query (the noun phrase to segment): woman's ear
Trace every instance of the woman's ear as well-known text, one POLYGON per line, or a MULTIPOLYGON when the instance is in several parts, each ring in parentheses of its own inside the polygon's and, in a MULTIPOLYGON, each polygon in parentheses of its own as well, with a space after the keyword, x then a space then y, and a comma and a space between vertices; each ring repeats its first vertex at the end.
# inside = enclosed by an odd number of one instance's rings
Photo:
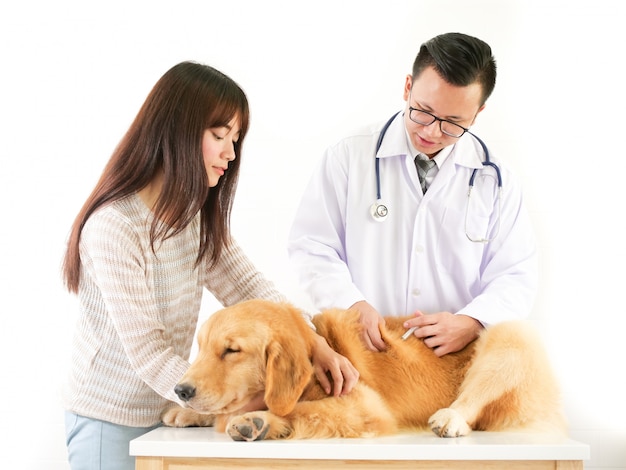
POLYGON ((279 416, 284 416, 292 411, 312 377, 313 371, 305 341, 302 337, 293 336, 289 338, 275 338, 269 345, 266 352, 267 358, 265 384, 265 402, 268 407, 269 411, 279 416))

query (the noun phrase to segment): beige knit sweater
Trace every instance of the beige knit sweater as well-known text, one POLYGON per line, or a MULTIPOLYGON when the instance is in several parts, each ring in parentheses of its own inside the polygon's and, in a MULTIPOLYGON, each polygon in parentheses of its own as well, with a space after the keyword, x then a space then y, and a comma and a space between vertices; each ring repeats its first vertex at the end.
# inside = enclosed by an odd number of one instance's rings
POLYGON ((154 254, 148 241, 152 214, 136 194, 97 210, 89 218, 81 234, 80 251, 82 266, 78 296, 80 311, 74 339, 71 367, 63 398, 65 408, 77 414, 129 426, 145 427, 158 423, 162 412, 177 399, 172 389, 189 366, 188 361, 199 312, 203 288, 208 288, 225 307, 249 298, 262 298, 280 301, 286 300, 256 269, 234 241, 223 254, 218 264, 211 269, 204 267, 194 268, 199 242, 199 217, 180 234, 158 245, 154 254))

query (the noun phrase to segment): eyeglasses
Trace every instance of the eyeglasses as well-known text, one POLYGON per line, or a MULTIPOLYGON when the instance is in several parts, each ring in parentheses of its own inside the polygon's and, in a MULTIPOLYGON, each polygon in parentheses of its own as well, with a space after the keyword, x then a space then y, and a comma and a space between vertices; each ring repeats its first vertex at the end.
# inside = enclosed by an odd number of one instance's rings
MULTIPOLYGON (((426 111, 414 108, 409 105, 409 118, 416 123, 424 126, 428 126, 432 124, 436 121, 439 121, 441 133, 456 138, 460 138, 465 132, 469 131, 469 129, 447 120, 442 119, 426 111)), ((409 102, 412 100, 411 91, 410 89, 409 102)))
POLYGON ((409 118, 414 122, 421 125, 428 126, 432 124, 436 121, 439 121, 440 129, 442 133, 451 137, 458 138, 470 129, 461 126, 450 121, 439 118, 428 112, 414 108, 409 105, 409 118))

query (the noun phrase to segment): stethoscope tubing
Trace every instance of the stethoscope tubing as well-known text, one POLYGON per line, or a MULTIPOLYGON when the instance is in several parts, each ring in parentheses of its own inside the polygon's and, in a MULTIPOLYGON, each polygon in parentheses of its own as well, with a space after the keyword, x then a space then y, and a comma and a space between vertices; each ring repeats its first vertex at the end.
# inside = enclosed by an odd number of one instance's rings
MULTIPOLYGON (((381 199, 380 170, 377 154, 382 144, 385 135, 389 127, 393 121, 400 112, 393 115, 385 124, 382 129, 376 144, 375 159, 377 201, 381 199)), ((494 163, 490 161, 490 156, 489 151, 484 141, 475 134, 468 131, 468 133, 474 137, 478 141, 482 148, 486 159, 482 162, 483 166, 489 166, 495 171, 497 179, 498 187, 502 189, 502 178, 500 168, 494 163)), ((478 169, 474 169, 470 177, 469 184, 470 188, 474 186, 474 182, 478 169)))
MULTIPOLYGON (((385 219, 389 209, 381 202, 381 189, 379 159, 377 156, 388 128, 401 111, 393 115, 389 119, 382 128, 376 145, 375 158, 376 194, 377 200, 371 210, 373 217, 377 220, 381 221, 385 219), (379 208, 383 209, 379 214, 379 208)), ((496 175, 498 188, 498 210, 499 214, 496 234, 489 239, 481 238, 477 239, 470 237, 467 231, 467 221, 468 213, 466 210, 466 235, 469 240, 475 242, 486 243, 494 239, 499 231, 499 227, 501 206, 502 180, 500 168, 495 163, 491 162, 489 151, 484 141, 473 133, 468 131, 479 143, 483 149, 484 155, 483 167, 491 167, 494 171, 496 175)), ((467 210, 469 210, 469 198, 470 198, 478 168, 473 169, 469 180, 468 197, 468 205, 467 210)))
POLYGON ((377 157, 378 152, 382 144, 385 135, 389 127, 393 121, 400 112, 392 115, 382 128, 381 132, 377 141, 375 153, 375 164, 376 182, 377 200, 381 200, 380 174, 379 161, 377 157))
MULTIPOLYGON (((495 171, 498 185, 499 189, 503 188, 502 187, 502 178, 500 168, 494 163, 490 161, 489 151, 484 141, 477 136, 473 133, 468 131, 468 133, 474 137, 478 141, 482 148, 486 159, 482 162, 483 166, 487 166, 491 167, 495 171)), ((473 187, 476 174, 478 169, 474 169, 470 178, 469 182, 469 186, 473 187)))

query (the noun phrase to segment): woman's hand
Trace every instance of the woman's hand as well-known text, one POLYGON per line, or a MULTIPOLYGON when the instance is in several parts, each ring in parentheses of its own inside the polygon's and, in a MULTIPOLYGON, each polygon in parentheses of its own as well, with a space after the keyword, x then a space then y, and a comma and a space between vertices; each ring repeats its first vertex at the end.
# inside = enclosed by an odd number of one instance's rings
POLYGON ((332 349, 327 342, 322 336, 317 335, 316 343, 313 352, 313 365, 316 377, 327 394, 333 393, 334 397, 349 394, 359 380, 359 373, 349 360, 332 349), (332 379, 332 385, 329 378, 329 374, 332 379))

